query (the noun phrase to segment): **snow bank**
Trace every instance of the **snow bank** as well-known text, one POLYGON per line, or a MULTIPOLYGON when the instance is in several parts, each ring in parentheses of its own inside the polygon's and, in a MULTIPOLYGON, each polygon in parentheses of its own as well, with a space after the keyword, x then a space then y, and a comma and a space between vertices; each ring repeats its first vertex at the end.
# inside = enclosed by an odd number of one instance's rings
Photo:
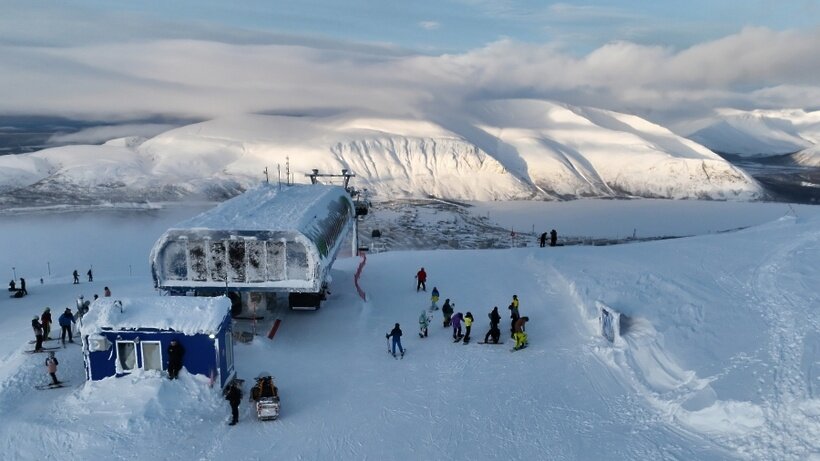
POLYGON ((101 298, 92 303, 88 312, 82 319, 81 328, 84 335, 94 334, 104 329, 123 330, 131 330, 141 328, 155 328, 161 330, 171 330, 191 335, 202 333, 211 333, 217 331, 230 310, 231 302, 227 297, 205 298, 207 297, 158 296, 154 297, 123 298, 119 299, 101 298))

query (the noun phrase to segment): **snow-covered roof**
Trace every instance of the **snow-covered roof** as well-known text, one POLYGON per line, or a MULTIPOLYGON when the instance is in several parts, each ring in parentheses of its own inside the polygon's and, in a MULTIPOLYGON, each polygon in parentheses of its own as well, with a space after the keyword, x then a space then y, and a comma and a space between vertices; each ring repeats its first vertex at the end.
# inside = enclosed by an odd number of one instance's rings
POLYGON ((156 296, 156 297, 122 298, 100 298, 91 305, 88 312, 82 319, 81 328, 83 334, 91 334, 106 330, 122 331, 146 328, 177 331, 189 335, 216 332, 230 311, 231 303, 227 297, 156 296))
POLYGON ((341 186, 296 184, 292 185, 282 185, 267 183, 262 183, 242 194, 222 203, 218 206, 195 217, 174 226, 173 229, 194 229, 198 228, 228 230, 261 230, 302 231, 318 216, 322 217, 326 215, 328 205, 342 197, 348 197, 347 192, 341 186))

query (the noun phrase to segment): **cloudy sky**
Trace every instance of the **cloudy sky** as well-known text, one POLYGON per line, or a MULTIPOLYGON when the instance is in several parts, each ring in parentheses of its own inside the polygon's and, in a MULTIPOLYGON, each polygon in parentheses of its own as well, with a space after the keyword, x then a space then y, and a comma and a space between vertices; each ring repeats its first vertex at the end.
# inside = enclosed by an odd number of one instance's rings
POLYGON ((34 0, 0 0, 0 113, 60 115, 96 119, 126 119, 161 114, 188 117, 214 117, 244 112, 323 113, 352 109, 416 116, 463 110, 470 101, 492 98, 542 98, 633 113, 673 127, 709 114, 716 107, 752 108, 820 107, 820 0, 790 0, 590 1, 540 2, 528 0, 461 0, 367 1, 301 0, 297 2, 201 0, 114 2, 107 0, 42 1, 34 0))

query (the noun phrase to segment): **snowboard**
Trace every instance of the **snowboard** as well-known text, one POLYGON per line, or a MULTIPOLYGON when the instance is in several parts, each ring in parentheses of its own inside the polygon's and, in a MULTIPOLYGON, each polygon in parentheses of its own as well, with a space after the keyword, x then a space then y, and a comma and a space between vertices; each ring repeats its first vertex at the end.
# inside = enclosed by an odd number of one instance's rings
POLYGON ((461 342, 463 338, 463 335, 458 337, 452 342, 456 343, 461 342))
POLYGON ((511 352, 513 352, 521 350, 526 348, 529 346, 526 344, 521 347, 517 349, 514 346, 511 350, 511 352))
POLYGON ((478 342, 478 344, 483 344, 496 345, 500 345, 505 343, 502 341, 497 342, 499 343, 487 342, 478 342))
POLYGON ((39 390, 54 389, 65 387, 67 387, 67 381, 62 381, 57 384, 36 385, 35 388, 39 390))

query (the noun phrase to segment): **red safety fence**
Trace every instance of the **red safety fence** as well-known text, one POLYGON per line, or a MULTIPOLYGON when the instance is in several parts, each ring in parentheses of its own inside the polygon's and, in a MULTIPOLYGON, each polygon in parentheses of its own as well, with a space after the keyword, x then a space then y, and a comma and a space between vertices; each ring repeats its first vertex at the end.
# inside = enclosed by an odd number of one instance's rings
POLYGON ((366 293, 362 289, 359 284, 359 280, 362 270, 366 263, 366 253, 360 251, 359 255, 363 258, 362 259, 358 267, 354 277, 354 283, 357 291, 360 297, 366 302, 366 293))

